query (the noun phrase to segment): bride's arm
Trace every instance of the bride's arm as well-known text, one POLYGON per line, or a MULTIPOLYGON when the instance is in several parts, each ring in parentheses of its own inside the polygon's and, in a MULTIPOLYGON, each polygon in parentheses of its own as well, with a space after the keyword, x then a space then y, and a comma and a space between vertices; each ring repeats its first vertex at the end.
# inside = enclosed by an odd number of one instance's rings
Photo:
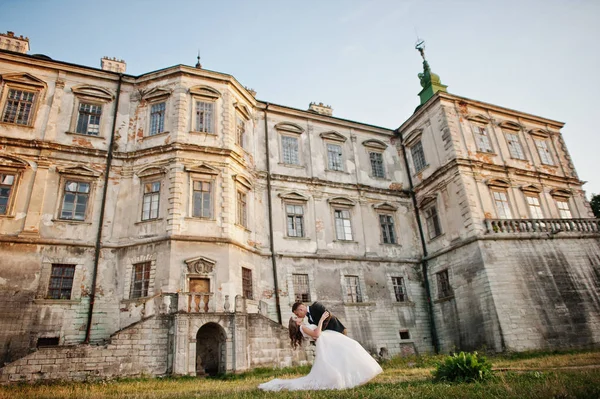
POLYGON ((322 325, 324 321, 328 316, 329 318, 329 312, 325 311, 320 319, 317 328, 314 330, 307 328, 306 329, 301 327, 303 332, 313 338, 316 339, 320 336, 322 329, 322 325))

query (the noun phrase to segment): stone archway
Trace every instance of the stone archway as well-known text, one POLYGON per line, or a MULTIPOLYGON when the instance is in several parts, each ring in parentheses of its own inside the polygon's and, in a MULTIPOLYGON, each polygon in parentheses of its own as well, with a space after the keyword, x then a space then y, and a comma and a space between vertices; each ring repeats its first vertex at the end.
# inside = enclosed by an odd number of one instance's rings
POLYGON ((196 376, 208 375, 213 376, 225 372, 226 367, 226 334, 224 329, 219 324, 210 322, 203 325, 198 331, 196 335, 196 376))

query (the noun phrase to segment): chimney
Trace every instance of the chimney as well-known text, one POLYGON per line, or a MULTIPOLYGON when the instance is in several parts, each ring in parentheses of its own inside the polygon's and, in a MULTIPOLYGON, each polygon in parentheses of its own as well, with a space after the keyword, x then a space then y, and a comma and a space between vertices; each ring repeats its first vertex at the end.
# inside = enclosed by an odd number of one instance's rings
POLYGON ((25 39, 22 35, 18 37, 13 34, 15 33, 9 30, 6 34, 0 33, 0 49, 7 50, 20 53, 25 54, 29 51, 29 40, 26 36, 25 39))
POLYGON ((309 111, 328 116, 332 116, 332 111, 333 111, 330 105, 324 105, 322 102, 317 104, 318 103, 311 102, 309 105, 309 111))
POLYGON ((126 69, 126 65, 125 61, 117 59, 118 58, 103 57, 101 60, 101 69, 103 70, 121 73, 125 73, 126 69))

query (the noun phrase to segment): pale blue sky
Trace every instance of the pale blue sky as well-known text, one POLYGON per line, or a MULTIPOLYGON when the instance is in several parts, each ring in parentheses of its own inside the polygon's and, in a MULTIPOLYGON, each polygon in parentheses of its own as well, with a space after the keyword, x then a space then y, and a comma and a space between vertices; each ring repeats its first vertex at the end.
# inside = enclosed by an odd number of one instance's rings
POLYGON ((421 58, 414 48, 416 32, 427 42, 426 54, 434 72, 439 74, 451 93, 566 122, 563 134, 581 179, 589 182, 584 187, 588 193, 600 193, 600 162, 596 158, 600 144, 600 134, 595 126, 597 81, 600 68, 600 0, 443 1, 381 0, 282 1, 133 0, 0 0, 0 32, 12 31, 30 38, 31 54, 42 53, 58 60, 99 68, 101 56, 122 57, 128 64, 128 73, 136 75, 178 64, 194 65, 200 48, 204 68, 234 75, 243 85, 256 89, 258 99, 306 110, 311 100, 333 105, 335 116, 395 129, 411 115, 418 103, 419 82, 416 76, 421 70, 421 58))

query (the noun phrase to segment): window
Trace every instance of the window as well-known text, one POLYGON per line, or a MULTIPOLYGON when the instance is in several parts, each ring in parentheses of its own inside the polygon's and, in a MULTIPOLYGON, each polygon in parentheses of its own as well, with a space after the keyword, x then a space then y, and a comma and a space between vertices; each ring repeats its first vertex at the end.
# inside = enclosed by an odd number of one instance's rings
POLYGON ((281 137, 283 164, 298 165, 300 164, 299 159, 299 151, 298 138, 284 135, 281 137))
POLYGON ((85 220, 87 205, 89 201, 90 187, 90 182, 71 181, 67 180, 65 183, 64 189, 62 206, 60 214, 60 219, 75 220, 81 221, 85 220))
POLYGON ((404 278, 402 277, 392 277, 392 281, 395 297, 396 302, 405 302, 407 299, 406 292, 404 284, 404 278))
POLYGON ((498 218, 503 219, 511 219, 512 215, 509 204, 506 191, 492 191, 493 200, 495 205, 498 216, 498 218))
POLYGON ((42 347, 57 346, 59 345, 59 337, 41 337, 37 339, 37 343, 36 346, 38 348, 42 347))
POLYGON ((336 234, 336 239, 341 240, 352 241, 353 237, 352 234, 350 214, 350 210, 334 210, 334 214, 336 234))
POLYGON ((247 194, 241 191, 237 191, 237 221, 236 219, 237 224, 247 228, 247 194))
POLYGON ((506 138, 510 154, 512 158, 524 160, 526 158, 524 153, 517 133, 505 133, 505 138, 506 138))
POLYGON ((449 281, 448 269, 443 271, 437 272, 437 277, 438 298, 444 298, 452 296, 452 293, 449 281))
POLYGON ((406 340, 410 339, 410 335, 409 330, 400 330, 399 332, 401 341, 402 340, 406 340))
POLYGON ((2 122, 28 126, 32 125, 32 117, 37 93, 35 92, 19 89, 13 89, 9 89, 2 117, 2 122))
POLYGON ((487 152, 492 153, 493 151, 489 138, 488 132, 486 128, 479 126, 473 126, 473 130, 474 132, 478 150, 482 152, 487 152))
POLYGON ((253 297, 252 274, 252 270, 251 270, 247 268, 242 268, 242 279, 243 297, 247 299, 254 299, 253 297))
POLYGON ((288 237, 305 237, 304 226, 304 209, 302 205, 286 204, 287 233, 288 237))
POLYGON ((98 136, 100 131, 100 121, 102 109, 102 105, 81 102, 79 105, 78 117, 76 129, 76 133, 94 136, 98 136))
POLYGON ((372 176, 375 177, 380 178, 384 178, 385 176, 383 162, 383 154, 378 152, 369 152, 370 161, 371 165, 372 176))
POLYGON ((193 193, 192 204, 193 202, 192 215, 193 217, 206 218, 212 218, 212 183, 205 181, 193 181, 193 193))
POLYGON ((293 284, 295 299, 296 302, 310 302, 311 300, 308 275, 306 274, 293 274, 293 284))
POLYGON ((345 276, 346 290, 346 302, 357 303, 362 302, 362 297, 359 282, 359 276, 345 276))
POLYGON ((0 215, 6 215, 8 214, 11 197, 14 191, 15 181, 16 174, 6 173, 1 172, 0 175, 0 215))
POLYGON ((245 125, 246 125, 245 121, 240 115, 236 115, 236 143, 243 148, 244 148, 245 140, 245 132, 246 128, 245 125))
POLYGON ((166 106, 165 101, 160 103, 152 104, 150 114, 150 130, 149 135, 152 136, 164 132, 166 106))
POLYGON ((392 215, 384 214, 379 214, 379 221, 381 229, 382 237, 382 242, 388 244, 396 244, 396 238, 395 234, 394 223, 392 215))
POLYGON ((195 130, 198 132, 210 133, 214 133, 213 125, 214 109, 214 103, 210 102, 196 101, 196 121, 195 119, 196 126, 195 130))
POLYGON ((142 220, 146 220, 157 219, 159 214, 160 193, 161 183, 156 181, 154 182, 150 182, 144 183, 143 201, 142 208, 142 220))
POLYGON ((417 141, 411 148, 411 154, 413 161, 415 172, 419 172, 427 166, 423 149, 421 141, 417 141))
POLYGON ((548 165, 554 165, 554 163, 549 149, 547 140, 538 139, 534 139, 536 147, 542 163, 548 165))
POLYGON ((75 269, 75 265, 56 264, 52 264, 51 274, 50 279, 47 296, 48 299, 71 299, 71 293, 73 284, 75 269))
POLYGON ((539 197, 531 195, 526 195, 526 198, 530 213, 532 219, 542 219, 544 218, 542 210, 539 199, 539 197))
POLYGON ((342 149, 341 145, 329 143, 327 143, 327 148, 328 166, 328 170, 343 171, 343 166, 342 149))
POLYGON ((134 264, 132 270, 132 283, 131 287, 130 298, 138 298, 147 297, 149 288, 150 280, 151 262, 144 262, 142 263, 134 264))
POLYGON ((568 201, 567 199, 555 199, 559 213, 560 218, 567 219, 571 219, 572 217, 568 201))
POLYGON ((436 205, 432 205, 427 208, 424 211, 425 216, 429 239, 432 239, 440 235, 441 235, 441 228, 437 211, 436 205))

